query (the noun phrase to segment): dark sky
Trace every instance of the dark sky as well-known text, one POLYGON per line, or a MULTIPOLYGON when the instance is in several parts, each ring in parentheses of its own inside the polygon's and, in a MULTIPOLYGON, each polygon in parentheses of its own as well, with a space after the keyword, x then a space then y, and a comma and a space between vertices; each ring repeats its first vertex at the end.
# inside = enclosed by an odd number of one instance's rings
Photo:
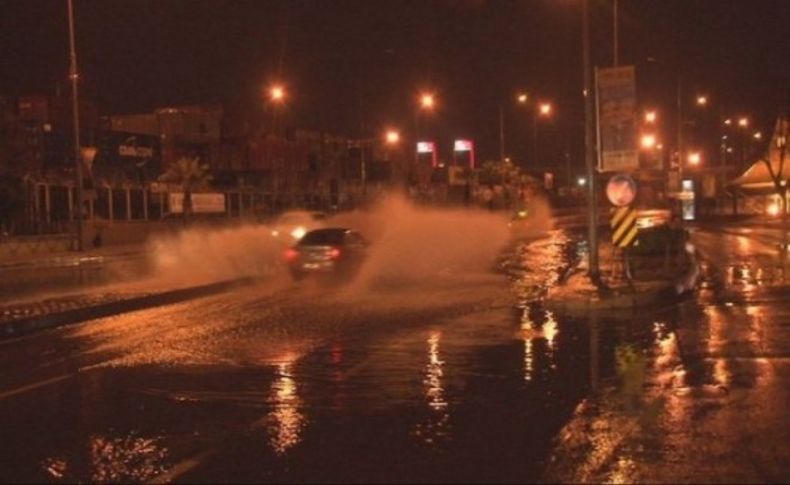
MULTIPOLYGON (((408 131, 415 125, 414 100, 419 89, 432 88, 438 95, 439 109, 428 126, 442 136, 467 135, 478 139, 485 159, 497 155, 498 105, 504 103, 510 144, 516 152, 531 129, 526 113, 513 106, 513 94, 519 87, 557 104, 557 116, 540 134, 558 150, 567 144, 575 154, 581 134, 581 0, 295 0, 291 1, 169 0, 75 0, 78 51, 85 95, 95 101, 103 114, 149 111, 161 106, 206 102, 225 102, 232 106, 257 107, 261 102, 260 90, 272 80, 283 79, 291 95, 288 109, 297 125, 356 136, 362 120, 372 133, 391 123, 408 131)), ((685 89, 707 91, 722 111, 752 113, 766 125, 786 99, 790 88, 790 0, 620 0, 621 63, 636 63, 644 99, 657 102, 674 97, 676 73, 682 71, 685 89), (650 56, 661 64, 644 62, 650 56)), ((68 47, 65 0, 1 0, 0 5, 0 94, 46 93, 67 85, 68 47)), ((590 0, 595 62, 601 66, 611 64, 611 0, 590 0)))

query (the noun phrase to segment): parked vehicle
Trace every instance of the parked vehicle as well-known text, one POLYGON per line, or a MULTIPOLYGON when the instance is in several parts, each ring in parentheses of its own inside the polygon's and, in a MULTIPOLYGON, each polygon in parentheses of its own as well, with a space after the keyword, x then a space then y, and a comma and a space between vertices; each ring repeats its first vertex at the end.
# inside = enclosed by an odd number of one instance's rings
POLYGON ((367 241, 357 232, 347 228, 323 228, 308 232, 293 246, 285 251, 284 257, 293 278, 298 281, 309 275, 329 275, 344 278, 350 278, 358 271, 365 259, 368 245, 367 241))

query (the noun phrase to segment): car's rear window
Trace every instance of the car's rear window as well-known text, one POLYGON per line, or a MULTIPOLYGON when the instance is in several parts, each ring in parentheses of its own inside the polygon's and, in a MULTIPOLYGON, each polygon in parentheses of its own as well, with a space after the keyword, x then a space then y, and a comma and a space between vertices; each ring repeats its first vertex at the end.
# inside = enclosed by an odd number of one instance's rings
POLYGON ((308 232, 299 242, 300 245, 338 245, 343 244, 344 238, 346 231, 345 229, 325 229, 321 230, 316 230, 308 232))

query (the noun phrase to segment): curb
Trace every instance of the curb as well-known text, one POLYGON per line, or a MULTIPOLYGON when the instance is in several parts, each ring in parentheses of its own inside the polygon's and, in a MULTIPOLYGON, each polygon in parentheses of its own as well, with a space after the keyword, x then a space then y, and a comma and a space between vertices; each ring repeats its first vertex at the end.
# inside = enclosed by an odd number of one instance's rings
POLYGON ((572 314, 586 314, 590 312, 633 312, 639 309, 655 307, 680 301, 683 297, 676 292, 675 285, 668 284, 663 287, 645 292, 620 294, 611 297, 571 298, 547 298, 546 303, 547 308, 560 313, 572 314))
POLYGON ((86 255, 64 256, 57 257, 41 260, 33 260, 13 262, 0 262, 0 271, 7 270, 34 268, 43 269, 45 268, 79 266, 85 264, 100 264, 123 259, 131 259, 144 255, 146 251, 132 251, 130 252, 102 255, 86 255))
POLYGON ((247 277, 229 280, 193 287, 167 291, 159 293, 129 298, 123 300, 38 316, 19 319, 0 324, 0 340, 28 335, 37 331, 78 323, 99 318, 107 317, 154 307, 172 304, 225 292, 231 289, 252 284, 256 279, 247 277))

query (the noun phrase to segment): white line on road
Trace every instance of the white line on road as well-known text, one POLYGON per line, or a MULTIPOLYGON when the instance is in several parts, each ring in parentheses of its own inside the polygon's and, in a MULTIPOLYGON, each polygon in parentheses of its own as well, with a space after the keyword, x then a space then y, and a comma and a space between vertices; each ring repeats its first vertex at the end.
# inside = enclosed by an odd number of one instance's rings
POLYGON ((208 450, 180 462, 164 473, 147 482, 153 484, 170 483, 177 479, 180 476, 186 473, 194 468, 211 455, 216 452, 213 450, 208 450))
POLYGON ((76 375, 77 374, 67 374, 48 379, 34 383, 23 386, 19 388, 4 392, 0 393, 0 400, 4 399, 49 385, 58 382, 68 379, 76 375))

